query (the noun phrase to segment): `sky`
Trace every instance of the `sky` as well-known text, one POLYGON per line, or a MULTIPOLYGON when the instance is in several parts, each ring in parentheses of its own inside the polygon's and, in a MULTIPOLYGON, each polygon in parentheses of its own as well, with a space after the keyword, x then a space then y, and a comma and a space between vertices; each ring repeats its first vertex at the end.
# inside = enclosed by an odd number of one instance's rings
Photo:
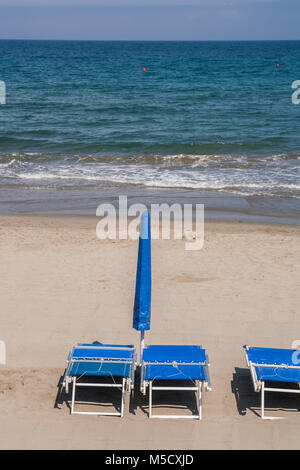
POLYGON ((0 0, 0 39, 55 39, 100 40, 269 40, 300 39, 300 0, 0 0))

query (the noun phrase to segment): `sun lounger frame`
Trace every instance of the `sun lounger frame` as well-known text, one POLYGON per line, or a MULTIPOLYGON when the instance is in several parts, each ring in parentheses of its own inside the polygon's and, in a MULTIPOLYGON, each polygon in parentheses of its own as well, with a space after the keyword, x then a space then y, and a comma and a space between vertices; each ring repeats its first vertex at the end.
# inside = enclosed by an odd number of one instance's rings
MULTIPOLYGON (((208 355, 205 354, 206 361, 197 363, 193 362, 147 362, 142 359, 141 365, 140 388, 141 392, 146 396, 147 386, 149 389, 149 410, 148 415, 150 419, 154 418, 163 419, 195 419, 202 420, 202 391, 203 387, 208 391, 212 390, 211 386, 209 369, 210 365, 208 355), (176 391, 193 391, 197 392, 198 398, 198 414, 188 415, 153 414, 153 390, 176 391), (195 386, 152 386, 155 379, 151 380, 145 380, 146 368, 150 365, 169 366, 203 366, 205 375, 205 380, 191 379, 195 386)), ((163 380, 173 382, 169 379, 160 379, 163 380)), ((175 379, 178 380, 188 380, 186 379, 175 379)))
MULTIPOLYGON (((265 411, 265 392, 293 393, 298 394, 300 393, 300 388, 299 390, 293 389, 288 389, 272 387, 265 387, 265 381, 259 380, 257 376, 256 367, 273 368, 292 369, 296 369, 300 370, 300 366, 293 366, 285 364, 277 365, 279 364, 261 364, 252 362, 248 357, 247 351, 250 349, 250 346, 244 346, 245 351, 245 355, 247 364, 250 369, 251 376, 255 392, 261 392, 261 419, 272 420, 283 419, 283 417, 270 416, 266 416, 265 411)), ((284 382, 284 379, 281 381, 284 382)))
MULTIPOLYGON (((126 347, 116 346, 87 345, 79 344, 74 346, 67 359, 67 365, 63 380, 63 386, 65 389, 66 393, 69 393, 69 384, 72 384, 71 409, 71 414, 92 415, 115 416, 123 417, 124 413, 125 397, 126 387, 129 392, 134 388, 134 376, 137 359, 135 348, 131 346, 126 347), (76 398, 76 387, 84 387, 117 388, 121 389, 121 401, 120 412, 98 412, 77 411, 75 410, 76 398), (101 377, 111 377, 114 383, 97 383, 79 382, 80 378, 85 375, 80 373, 80 377, 71 373, 73 365, 81 363, 96 364, 102 365, 103 363, 109 364, 120 364, 129 365, 130 369, 130 373, 128 377, 121 377, 122 381, 117 383, 113 375, 101 375, 101 377), (126 359, 122 358, 112 358, 108 357, 104 358, 94 357, 73 357, 73 353, 76 348, 91 350, 108 350, 119 351, 132 349, 133 353, 131 358, 126 359)), ((98 375, 88 374, 97 377, 98 375)))

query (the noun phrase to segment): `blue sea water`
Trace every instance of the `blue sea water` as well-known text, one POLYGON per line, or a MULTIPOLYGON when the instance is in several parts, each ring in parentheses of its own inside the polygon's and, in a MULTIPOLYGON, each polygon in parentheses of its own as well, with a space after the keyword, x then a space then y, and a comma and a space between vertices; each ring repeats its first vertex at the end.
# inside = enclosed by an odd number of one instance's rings
POLYGON ((1 40, 0 45, 0 80, 6 81, 6 105, 0 105, 0 202, 5 189, 5 200, 21 189, 44 191, 69 189, 102 191, 111 188, 155 188, 159 190, 164 188, 237 195, 248 199, 262 197, 264 202, 261 207, 271 206, 264 201, 284 200, 284 209, 299 215, 300 181, 300 105, 292 104, 292 83, 300 78, 300 41, 205 42, 47 41, 19 41, 1 40))

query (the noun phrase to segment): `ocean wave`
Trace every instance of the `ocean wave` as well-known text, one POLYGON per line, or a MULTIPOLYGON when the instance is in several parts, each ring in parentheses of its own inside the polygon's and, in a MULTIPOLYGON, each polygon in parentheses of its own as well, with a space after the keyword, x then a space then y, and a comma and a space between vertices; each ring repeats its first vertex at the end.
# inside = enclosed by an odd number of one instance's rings
POLYGON ((0 164, 4 163, 8 163, 12 160, 22 163, 49 162, 67 162, 92 164, 93 163, 113 163, 126 164, 130 163, 143 164, 180 165, 190 164, 212 162, 212 163, 221 164, 225 162, 230 162, 234 163, 238 166, 244 163, 259 164, 267 164, 271 162, 300 161, 300 154, 263 154, 259 155, 255 154, 193 154, 189 153, 167 154, 155 154, 153 153, 137 155, 105 154, 73 154, 33 152, 23 152, 15 153, 0 153, 0 164))
POLYGON ((183 188, 201 190, 212 190, 238 192, 242 194, 279 195, 287 197, 300 197, 300 154, 244 155, 179 154, 125 156, 117 155, 53 155, 45 153, 25 153, 0 154, 0 185, 17 184, 28 181, 31 185, 50 182, 53 187, 58 187, 62 185, 70 185, 75 181, 86 188, 87 184, 101 187, 102 183, 109 182, 119 184, 138 185, 147 187, 164 188, 183 188))
POLYGON ((294 197, 300 197, 300 184, 272 182, 259 182, 255 183, 247 182, 238 182, 231 178, 231 181, 226 182, 224 175, 217 176, 212 174, 210 178, 197 181, 197 178, 186 175, 170 174, 159 174, 155 172, 146 172, 142 176, 137 174, 134 169, 125 173, 116 168, 107 173, 102 171, 101 174, 80 173, 74 174, 65 169, 64 171, 56 172, 20 173, 18 176, 20 180, 24 180, 32 182, 52 181, 58 186, 60 185, 59 181, 71 184, 75 181, 80 181, 83 187, 86 183, 96 185, 97 184, 101 186, 101 183, 113 183, 135 185, 160 188, 182 188, 200 190, 209 190, 228 191, 248 195, 280 195, 290 195, 294 197))

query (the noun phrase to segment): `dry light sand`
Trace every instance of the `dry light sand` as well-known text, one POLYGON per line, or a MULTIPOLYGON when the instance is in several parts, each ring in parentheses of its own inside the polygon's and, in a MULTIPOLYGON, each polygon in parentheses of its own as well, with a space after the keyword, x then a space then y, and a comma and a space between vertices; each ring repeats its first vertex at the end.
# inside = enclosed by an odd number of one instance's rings
MULTIPOLYGON (((259 395, 254 393, 244 358, 242 346, 246 344, 260 346, 289 347, 294 339, 300 339, 299 284, 300 229, 296 227, 214 222, 206 223, 204 248, 200 251, 184 251, 184 241, 152 241, 152 327, 146 338, 147 344, 201 344, 207 348, 210 357, 213 392, 204 394, 203 421, 185 420, 149 420, 147 416, 147 400, 138 393, 130 405, 127 397, 125 418, 71 415, 66 398, 56 400, 59 380, 63 372, 68 351, 75 342, 139 343, 139 334, 131 328, 137 254, 137 241, 101 241, 95 236, 96 218, 71 216, 0 216, 1 281, 0 286, 1 310, 0 339, 5 341, 7 349, 7 366, 0 366, 0 448, 5 449, 221 449, 276 449, 300 447, 300 397, 296 395, 267 395, 266 405, 274 409, 270 414, 283 415, 285 419, 277 421, 263 421, 258 417, 259 395)), ((180 393, 173 401, 165 395, 155 396, 156 403, 184 404, 184 397, 180 393)), ((190 413, 194 405, 193 396, 189 396, 185 413, 190 413)), ((101 392, 107 403, 112 394, 101 392)))

